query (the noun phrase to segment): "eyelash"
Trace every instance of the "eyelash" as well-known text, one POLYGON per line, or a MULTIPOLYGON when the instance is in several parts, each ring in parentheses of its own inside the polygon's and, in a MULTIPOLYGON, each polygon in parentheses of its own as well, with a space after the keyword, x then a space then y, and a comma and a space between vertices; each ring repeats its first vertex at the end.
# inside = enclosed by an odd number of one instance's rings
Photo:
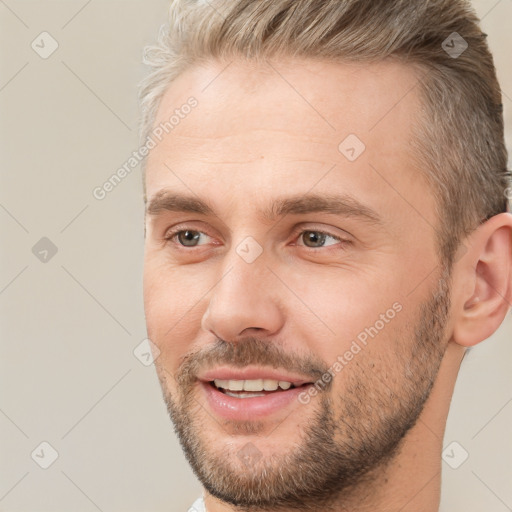
MULTIPOLYGON (((299 227, 291 234, 296 238, 300 238, 300 236, 307 232, 315 233, 328 236, 340 242, 331 246, 319 247, 310 247, 303 245, 299 246, 308 251, 318 252, 321 248, 325 251, 340 249, 339 244, 342 249, 347 245, 353 243, 349 240, 332 234, 328 232, 312 228, 310 229, 304 229, 299 227)), ((177 250, 191 250, 200 248, 202 246, 190 247, 185 246, 172 241, 176 236, 186 231, 190 231, 210 236, 208 233, 199 230, 188 228, 183 226, 179 226, 167 233, 164 238, 167 243, 174 243, 179 249, 177 250)))

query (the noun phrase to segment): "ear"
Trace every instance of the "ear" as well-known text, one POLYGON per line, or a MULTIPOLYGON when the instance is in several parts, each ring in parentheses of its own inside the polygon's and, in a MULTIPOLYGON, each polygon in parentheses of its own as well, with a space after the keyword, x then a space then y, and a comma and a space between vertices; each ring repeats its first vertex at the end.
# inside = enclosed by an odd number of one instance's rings
POLYGON ((454 307, 453 342, 465 347, 472 346, 488 338, 498 329, 512 304, 512 213, 502 213, 493 217, 478 227, 463 243, 467 250, 462 258, 454 265, 452 290, 456 293, 453 301, 454 307))

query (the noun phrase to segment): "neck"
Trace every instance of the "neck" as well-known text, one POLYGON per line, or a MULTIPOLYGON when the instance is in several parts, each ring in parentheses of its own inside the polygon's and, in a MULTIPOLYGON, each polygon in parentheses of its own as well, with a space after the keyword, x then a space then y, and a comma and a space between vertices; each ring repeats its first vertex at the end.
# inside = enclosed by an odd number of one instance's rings
MULTIPOLYGON (((338 504, 333 505, 332 512, 438 512, 441 492, 441 457, 446 422, 456 379, 465 350, 451 341, 448 346, 432 391, 417 422, 405 437, 398 453, 385 469, 375 476, 369 492, 367 483, 364 490, 360 490, 343 497, 338 504)), ((206 512, 239 512, 235 507, 220 501, 205 491, 204 496, 206 512)), ((282 512, 299 512, 299 509, 290 509, 282 512)), ((251 512, 264 512, 254 508, 251 512)))

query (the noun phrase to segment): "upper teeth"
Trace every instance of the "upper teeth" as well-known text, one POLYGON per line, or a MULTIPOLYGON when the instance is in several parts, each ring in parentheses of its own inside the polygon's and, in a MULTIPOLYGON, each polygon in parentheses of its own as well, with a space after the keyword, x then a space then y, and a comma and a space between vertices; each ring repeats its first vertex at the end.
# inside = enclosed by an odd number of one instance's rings
POLYGON ((269 391, 277 390, 278 386, 283 389, 286 390, 290 388, 292 384, 290 382, 267 379, 243 380, 225 380, 215 379, 214 382, 216 387, 234 391, 260 391, 264 390, 269 391))

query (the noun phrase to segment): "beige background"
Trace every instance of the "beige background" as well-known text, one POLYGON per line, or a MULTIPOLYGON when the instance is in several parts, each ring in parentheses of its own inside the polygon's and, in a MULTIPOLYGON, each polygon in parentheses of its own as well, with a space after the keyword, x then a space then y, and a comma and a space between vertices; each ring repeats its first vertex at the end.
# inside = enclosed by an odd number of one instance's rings
MULTIPOLYGON (((154 39, 166 13, 166 0, 0 1, 0 103, 1 157, 0 220, 2 239, 0 286, 1 330, 0 361, 0 511, 185 511, 201 490, 183 456, 164 406, 154 369, 143 365, 132 352, 145 336, 142 298, 143 210, 139 169, 135 170, 102 201, 95 200, 91 192, 109 178, 137 148, 137 118, 136 85, 144 72, 140 62, 142 47, 154 39), (42 31, 48 31, 60 46, 48 59, 42 59, 30 46, 42 31), (49 238, 59 251, 45 263, 36 258, 31 249, 43 237, 49 238), (45 440, 58 452, 58 459, 47 469, 42 469, 31 457, 41 463, 50 460, 50 449, 38 446, 45 440)), ((456 440, 470 455, 456 471, 443 462, 443 512, 505 512, 512 509, 512 321, 510 316, 494 336, 473 350, 464 362, 449 417, 445 446, 456 440)), ((512 147, 512 71, 510 67, 512 0, 475 1, 493 50, 505 96, 509 151, 512 147)))

